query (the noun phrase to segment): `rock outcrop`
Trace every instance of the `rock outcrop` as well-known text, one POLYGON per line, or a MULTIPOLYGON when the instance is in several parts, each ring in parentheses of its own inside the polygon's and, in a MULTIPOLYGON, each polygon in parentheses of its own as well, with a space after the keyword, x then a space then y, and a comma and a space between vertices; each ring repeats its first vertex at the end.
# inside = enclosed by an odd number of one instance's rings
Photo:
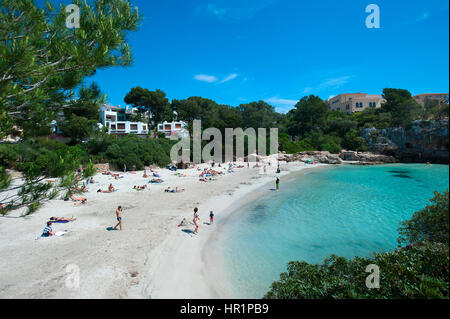
POLYGON ((298 161, 306 163, 310 163, 312 162, 316 163, 329 164, 341 164, 348 162, 352 164, 369 165, 389 163, 394 163, 398 161, 392 156, 383 155, 366 152, 362 152, 344 151, 339 154, 332 154, 326 151, 309 151, 307 152, 301 152, 294 154, 287 154, 284 152, 279 153, 279 161, 293 162, 298 161))
POLYGON ((416 121, 406 128, 389 128, 385 129, 367 128, 362 131, 361 136, 367 140, 371 151, 377 153, 390 156, 393 156, 402 162, 420 162, 449 163, 449 141, 448 120, 440 121, 416 121))
POLYGON ((337 155, 324 151, 309 151, 307 152, 301 152, 294 154, 287 154, 283 152, 279 154, 279 160, 289 162, 299 161, 304 162, 311 162, 329 164, 341 164, 342 162, 341 158, 337 155))
POLYGON ((357 162, 371 164, 394 163, 398 162, 398 161, 395 157, 386 155, 370 153, 371 152, 362 152, 346 151, 342 151, 339 155, 339 156, 342 160, 347 161, 357 162))

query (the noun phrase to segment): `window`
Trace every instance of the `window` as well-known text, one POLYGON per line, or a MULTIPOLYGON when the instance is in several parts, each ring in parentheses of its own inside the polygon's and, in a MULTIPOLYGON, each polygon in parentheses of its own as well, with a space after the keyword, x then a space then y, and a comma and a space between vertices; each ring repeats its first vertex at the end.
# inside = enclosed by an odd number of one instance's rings
POLYGON ((118 124, 117 127, 119 130, 125 130, 125 125, 123 122, 122 124, 118 124))
POLYGON ((170 125, 165 125, 165 128, 163 129, 168 130, 170 131, 171 129, 171 125, 169 124, 170 125))
POLYGON ((146 131, 147 130, 147 126, 145 125, 143 125, 143 130, 146 131))
POLYGON ((177 129, 181 129, 181 124, 176 124, 175 127, 177 129))
POLYGON ((138 125, 136 124, 131 124, 130 126, 130 130, 137 131, 138 129, 138 125))
POLYGON ((116 129, 116 125, 111 125, 111 129, 114 130, 116 129))
POLYGON ((346 106, 346 110, 350 110, 350 105, 348 103, 346 106))

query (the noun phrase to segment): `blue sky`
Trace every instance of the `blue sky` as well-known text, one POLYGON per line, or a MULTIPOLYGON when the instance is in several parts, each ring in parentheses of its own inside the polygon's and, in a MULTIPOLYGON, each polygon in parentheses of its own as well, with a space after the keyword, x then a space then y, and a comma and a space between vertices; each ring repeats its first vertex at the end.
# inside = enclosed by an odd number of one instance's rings
POLYGON ((448 92, 449 82, 449 9, 447 0, 391 0, 387 1, 371 0, 310 1, 290 0, 193 0, 179 1, 133 0, 145 17, 140 30, 129 34, 128 39, 134 53, 135 64, 131 67, 101 70, 87 81, 96 81, 107 95, 109 103, 125 106, 124 97, 132 87, 139 86, 152 90, 160 89, 167 93, 169 99, 183 99, 192 96, 200 96, 212 99, 222 104, 237 105, 257 100, 265 100, 282 112, 288 111, 301 97, 311 94, 317 95, 324 99, 342 93, 362 92, 372 94, 380 94, 385 87, 404 88, 415 94, 448 92), (380 29, 368 29, 365 24, 366 16, 365 7, 373 2, 380 7, 381 25, 380 29))

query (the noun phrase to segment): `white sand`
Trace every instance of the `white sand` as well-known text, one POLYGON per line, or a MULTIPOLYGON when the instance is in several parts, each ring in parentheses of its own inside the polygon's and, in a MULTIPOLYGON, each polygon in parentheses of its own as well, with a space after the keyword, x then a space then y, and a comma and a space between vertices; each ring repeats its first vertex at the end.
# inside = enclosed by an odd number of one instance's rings
MULTIPOLYGON (((220 226, 234 209, 258 196, 260 187, 268 182, 274 183, 275 174, 262 174, 258 168, 247 169, 245 163, 245 168, 237 169, 232 173, 219 177, 217 181, 206 183, 198 181, 199 172, 194 169, 179 171, 190 176, 178 177, 172 172, 165 169, 158 170, 165 184, 149 184, 149 190, 139 191, 132 190, 133 185, 146 185, 149 179, 142 178, 142 172, 122 174, 125 178, 118 180, 102 175, 95 176, 97 183, 89 186, 89 192, 83 195, 89 199, 87 205, 75 204, 71 201, 54 200, 46 203, 39 211, 27 217, 18 217, 22 212, 15 212, 7 217, 0 217, 0 298, 223 298, 232 297, 226 284, 221 278, 214 253, 207 250, 208 244, 220 231, 220 226), (66 224, 53 224, 54 231, 69 231, 64 237, 39 238, 50 216, 65 217, 77 216, 77 221, 66 224), (198 207, 202 222, 198 235, 192 235, 193 226, 177 227, 182 219, 192 220, 194 207, 198 207), (115 210, 119 205, 123 206, 123 231, 108 231, 107 228, 117 224, 115 210), (112 194, 97 193, 97 189, 106 189, 111 182, 119 191, 112 194), (166 193, 162 191, 169 186, 185 188, 185 193, 166 193), (75 265, 80 272, 78 288, 73 285, 76 274, 70 266, 75 265), (214 225, 210 226, 202 223, 209 222, 209 210, 216 214, 214 225)), ((306 165, 299 162, 282 166, 282 175, 316 165, 306 165)))

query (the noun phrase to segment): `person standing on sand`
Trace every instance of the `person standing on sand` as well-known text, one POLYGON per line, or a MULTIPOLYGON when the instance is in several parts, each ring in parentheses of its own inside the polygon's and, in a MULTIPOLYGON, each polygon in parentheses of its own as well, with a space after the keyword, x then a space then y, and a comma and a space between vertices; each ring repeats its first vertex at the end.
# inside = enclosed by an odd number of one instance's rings
POLYGON ((276 183, 276 190, 278 191, 279 190, 279 186, 280 180, 277 176, 276 183))
POLYGON ((214 214, 212 210, 210 213, 210 225, 212 225, 214 220, 214 214))
POLYGON ((195 226, 194 234, 198 234, 198 230, 199 226, 198 223, 199 219, 198 208, 196 208, 198 207, 194 208, 194 215, 193 222, 195 226))
POLYGON ((116 214, 118 223, 117 224, 114 228, 116 231, 117 229, 117 227, 120 226, 120 230, 122 230, 122 208, 120 205, 116 211, 116 214))

